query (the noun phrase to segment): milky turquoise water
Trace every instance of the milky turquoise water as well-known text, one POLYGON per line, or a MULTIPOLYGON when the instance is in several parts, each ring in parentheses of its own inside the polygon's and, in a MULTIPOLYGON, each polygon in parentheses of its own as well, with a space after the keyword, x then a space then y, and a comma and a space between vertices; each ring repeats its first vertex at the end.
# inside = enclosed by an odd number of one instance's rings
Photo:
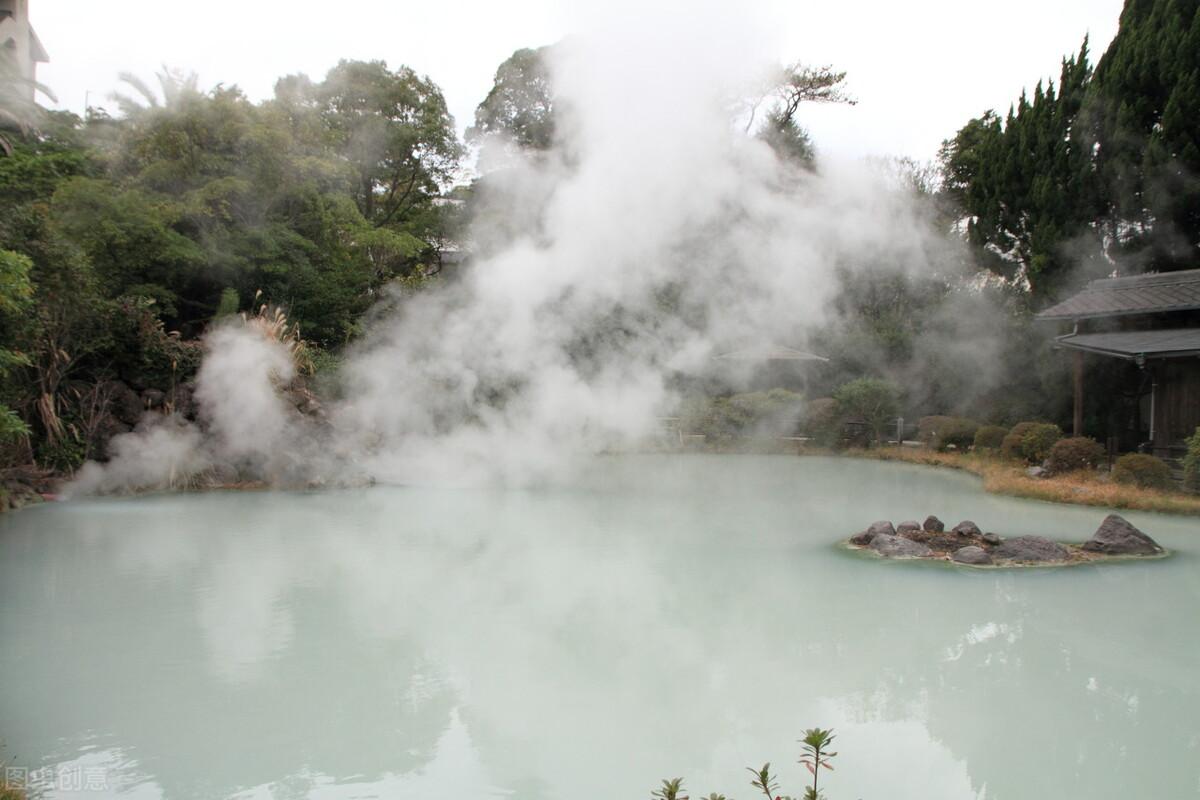
POLYGON ((646 798, 662 777, 684 776, 694 798, 712 791, 749 799, 747 764, 775 763, 788 793, 802 793, 797 740, 807 726, 835 727, 839 754, 825 786, 831 800, 1188 798, 1200 796, 1200 521, 1145 514, 1127 516, 1175 553, 1165 560, 1014 572, 879 561, 835 548, 833 542, 879 518, 972 518, 988 531, 1085 540, 1106 512, 986 496, 970 476, 902 465, 818 458, 666 456, 605 459, 554 487, 520 491, 408 488, 316 493, 225 493, 63 503, 0 516, 0 760, 42 781, 48 797, 287 798, 646 798))

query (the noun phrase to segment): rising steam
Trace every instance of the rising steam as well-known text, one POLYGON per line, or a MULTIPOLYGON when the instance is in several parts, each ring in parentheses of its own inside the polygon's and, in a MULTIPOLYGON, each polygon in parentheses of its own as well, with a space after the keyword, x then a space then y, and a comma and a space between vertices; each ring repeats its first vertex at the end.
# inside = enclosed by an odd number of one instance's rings
POLYGON ((248 326, 224 326, 209 334, 198 386, 204 430, 174 421, 117 438, 107 466, 89 465, 76 485, 86 491, 159 485, 207 470, 233 468, 266 480, 337 481, 350 474, 391 482, 538 481, 562 471, 577 456, 636 443, 678 405, 676 377, 701 371, 716 352, 748 339, 802 345, 802 331, 821 321, 836 269, 883 263, 900 268, 924 269, 945 245, 906 193, 865 165, 824 164, 817 175, 783 165, 765 143, 744 133, 734 110, 770 66, 761 59, 774 48, 749 17, 707 8, 656 17, 639 7, 628 18, 587 21, 585 31, 556 47, 552 66, 565 117, 558 126, 559 146, 548 156, 524 159, 508 150, 482 153, 481 163, 505 162, 488 180, 507 213, 478 220, 472 241, 502 244, 457 279, 398 303, 395 311, 377 320, 341 370, 340 402, 330 407, 328 425, 306 423, 279 394, 292 369, 286 351, 248 326))

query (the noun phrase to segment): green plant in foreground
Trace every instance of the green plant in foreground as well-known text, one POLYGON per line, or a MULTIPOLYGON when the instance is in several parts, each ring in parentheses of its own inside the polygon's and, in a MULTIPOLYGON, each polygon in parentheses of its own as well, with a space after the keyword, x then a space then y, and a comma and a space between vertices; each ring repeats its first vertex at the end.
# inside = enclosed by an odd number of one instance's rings
POLYGON ((801 741, 803 745, 803 753, 799 761, 812 773, 813 779, 812 786, 806 789, 805 800, 818 800, 821 796, 818 789, 819 772, 823 767, 832 771, 833 767, 829 764, 828 759, 836 756, 837 752, 829 752, 829 748, 835 738, 831 729, 826 730, 815 728, 806 731, 805 736, 801 741))
POLYGON ((770 772, 770 762, 764 764, 761 768, 757 770, 751 767, 747 767, 748 771, 755 775, 752 785, 764 793, 769 800, 774 800, 777 796, 775 793, 779 787, 778 783, 770 772))
MULTIPOLYGON (((829 750, 834 738, 833 729, 807 729, 802 740, 803 749, 799 762, 809 770, 813 777, 812 785, 804 790, 803 800, 823 800, 818 785, 820 769, 834 770, 829 760, 838 754, 829 750)), ((751 784, 769 800, 794 800, 791 796, 777 794, 780 788, 777 778, 770 770, 770 763, 766 762, 760 768, 746 767, 753 777, 751 784)), ((662 780, 661 788, 650 793, 653 800, 688 800, 688 796, 683 793, 683 778, 662 780)), ((725 796, 714 792, 699 800, 726 800, 725 796)))
POLYGON ((676 778, 668 780, 664 779, 660 789, 652 792, 651 797, 660 800, 687 800, 687 796, 682 794, 683 788, 683 782, 682 778, 676 778))

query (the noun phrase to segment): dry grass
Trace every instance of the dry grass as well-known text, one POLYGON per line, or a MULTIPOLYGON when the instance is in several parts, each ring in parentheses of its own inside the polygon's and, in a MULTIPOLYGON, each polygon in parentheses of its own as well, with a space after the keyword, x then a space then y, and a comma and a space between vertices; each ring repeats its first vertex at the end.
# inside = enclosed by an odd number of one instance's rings
POLYGON ((942 453, 925 449, 888 447, 854 452, 855 456, 888 461, 896 461, 964 470, 980 477, 986 491, 997 494, 1035 499, 1052 502, 1200 516, 1200 496, 1180 492, 1152 490, 1111 482, 1104 474, 1091 471, 1081 471, 1048 478, 1029 478, 1023 465, 995 457, 970 454, 942 453))

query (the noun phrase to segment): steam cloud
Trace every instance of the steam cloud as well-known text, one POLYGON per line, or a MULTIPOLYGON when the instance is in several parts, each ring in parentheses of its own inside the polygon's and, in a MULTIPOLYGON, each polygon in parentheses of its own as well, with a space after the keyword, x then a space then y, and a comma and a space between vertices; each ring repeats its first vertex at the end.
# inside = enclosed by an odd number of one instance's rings
POLYGON ((746 340, 802 344, 802 331, 822 321, 836 270, 866 263, 923 269, 948 247, 907 193, 866 164, 823 164, 818 175, 783 166, 765 143, 743 132, 733 109, 770 68, 761 55, 775 51, 761 25, 739 8, 736 14, 703 3, 682 16, 633 7, 584 24, 586 31, 554 49, 561 145, 548 156, 527 159, 497 147, 482 153, 481 164, 504 163, 488 176, 493 205, 506 211, 481 218, 470 237, 477 243, 505 242, 457 279, 403 301, 376 321, 341 369, 340 401, 330 407, 326 427, 305 421, 278 395, 292 368, 285 351, 247 326, 218 328, 207 337, 207 356, 197 380, 205 432, 175 420, 114 439, 110 463, 86 467, 75 486, 81 492, 164 485, 179 476, 232 467, 268 480, 338 480, 351 473, 389 482, 532 482, 558 474, 578 455, 626 445, 648 434, 678 403, 671 376, 701 371, 714 354, 746 340))

